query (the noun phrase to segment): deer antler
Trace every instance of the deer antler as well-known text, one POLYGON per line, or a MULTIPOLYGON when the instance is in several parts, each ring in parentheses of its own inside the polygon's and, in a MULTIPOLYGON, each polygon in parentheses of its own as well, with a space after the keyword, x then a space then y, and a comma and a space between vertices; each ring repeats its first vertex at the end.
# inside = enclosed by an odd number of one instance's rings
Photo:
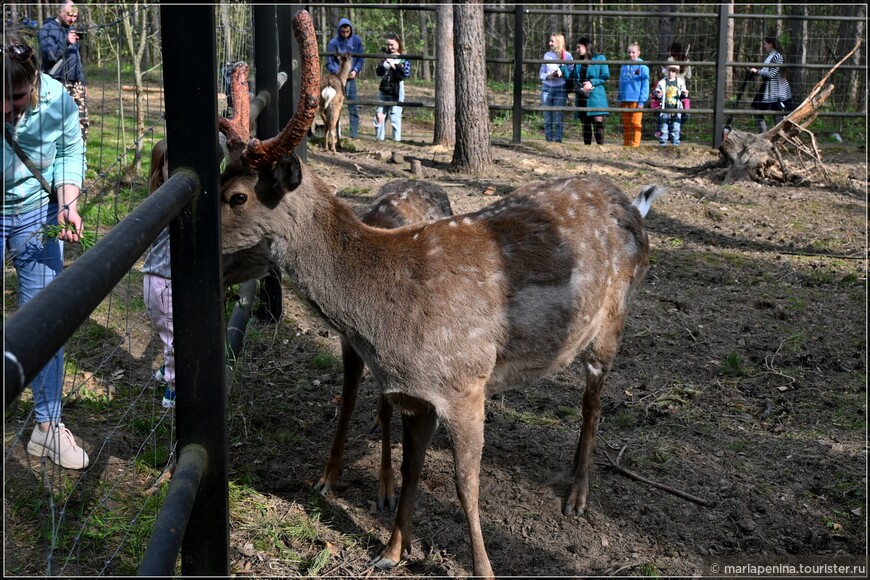
POLYGON ((299 10, 292 20, 293 29, 299 46, 301 66, 301 87, 299 101, 295 113, 283 130, 274 137, 262 142, 257 139, 251 139, 242 155, 242 161, 251 168, 255 169, 278 160, 297 146, 305 136, 314 120, 319 100, 320 71, 318 51, 313 23, 310 15, 307 11, 299 10))
POLYGON ((234 114, 231 120, 222 117, 218 119, 219 128, 227 137, 227 148, 232 149, 243 148, 248 142, 250 138, 250 105, 248 97, 247 79, 248 75, 248 64, 239 61, 235 66, 231 76, 230 90, 232 94, 234 114))

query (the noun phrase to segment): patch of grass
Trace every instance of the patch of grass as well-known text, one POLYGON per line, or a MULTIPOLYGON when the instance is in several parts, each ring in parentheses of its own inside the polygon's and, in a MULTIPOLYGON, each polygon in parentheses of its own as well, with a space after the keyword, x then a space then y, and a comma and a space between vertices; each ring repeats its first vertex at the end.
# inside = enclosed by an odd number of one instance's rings
POLYGON ((746 440, 737 440, 729 442, 726 446, 726 448, 736 453, 737 452, 745 451, 747 447, 748 443, 746 440))
POLYGON ((324 548, 317 553, 306 566, 308 576, 318 576, 320 572, 326 565, 330 561, 331 553, 328 548, 324 548))
POLYGON ((834 416, 831 423, 835 426, 848 431, 864 431, 866 428, 866 406, 862 397, 854 395, 838 395, 834 394, 832 398, 832 403, 834 407, 834 416))
POLYGON ((805 300, 799 298, 793 297, 787 297, 785 306, 786 310, 793 312, 802 312, 806 310, 807 304, 805 300))
POLYGON ((651 562, 642 564, 640 570, 640 575, 646 577, 660 577, 660 573, 659 573, 655 564, 651 562))
POLYGON ((505 419, 510 422, 517 424, 519 423, 531 425, 550 426, 560 425, 561 421, 554 417, 544 414, 536 414, 507 408, 503 409, 505 419))
POLYGON ((750 373, 745 365, 743 357, 738 353, 734 352, 730 352, 724 358, 720 367, 720 372, 726 376, 743 377, 748 376, 750 373))
POLYGON ((371 188, 363 187, 348 187, 342 189, 338 191, 338 196, 350 196, 367 195, 371 192, 371 188))
POLYGON ((313 368, 319 370, 330 370, 336 372, 341 369, 341 362, 335 355, 328 351, 321 350, 315 354, 310 363, 313 368))

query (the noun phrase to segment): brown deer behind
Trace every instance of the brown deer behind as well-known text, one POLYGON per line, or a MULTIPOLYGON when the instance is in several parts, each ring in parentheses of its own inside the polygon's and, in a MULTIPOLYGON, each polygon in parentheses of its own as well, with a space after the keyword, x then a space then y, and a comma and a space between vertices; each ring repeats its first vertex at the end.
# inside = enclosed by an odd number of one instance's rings
POLYGON ((335 56, 339 61, 339 70, 337 74, 329 74, 321 81, 320 90, 320 95, 318 111, 324 123, 325 132, 323 142, 323 150, 330 150, 335 153, 337 141, 340 137, 339 132, 340 119, 345 93, 345 86, 352 67, 352 57, 350 53, 342 53, 336 52, 335 56))
MULTIPOLYGON (((291 152, 309 128, 316 104, 317 47, 310 17, 302 11, 293 21, 302 56, 302 92, 295 116, 276 139, 263 143, 252 140, 222 175, 222 232, 225 280, 266 275, 268 263, 283 266, 298 292, 326 322, 339 331, 369 368, 387 399, 402 410, 403 436, 402 484, 395 523, 389 542, 373 563, 381 569, 396 566, 411 546, 414 501, 427 448, 439 419, 449 430, 453 444, 457 493, 468 520, 474 576, 494 577, 483 540, 479 510, 479 485, 486 399, 497 392, 529 384, 571 363, 582 352, 587 382, 582 403, 583 425, 574 458, 573 484, 561 511, 566 515, 582 514, 587 506, 590 467, 604 379, 616 355, 629 304, 648 268, 649 243, 642 219, 662 189, 650 185, 632 203, 619 188, 601 177, 574 177, 530 184, 476 212, 388 230, 368 226, 291 152)), ((248 126, 241 122, 221 126, 234 131, 248 126)))
MULTIPOLYGON (((380 189, 377 198, 361 217, 362 223, 379 228, 392 229, 411 224, 432 221, 453 215, 449 199, 445 191, 438 185, 417 180, 404 179, 389 182, 380 189)), ((346 338, 342 338, 343 388, 335 436, 323 474, 314 489, 324 495, 332 489, 342 472, 344 448, 347 436, 349 421, 355 407, 361 378, 364 368, 364 361, 346 338)), ((392 409, 381 394, 378 399, 376 419, 371 432, 381 429, 382 451, 376 506, 379 511, 396 509, 393 471, 391 461, 391 444, 390 437, 392 409)))

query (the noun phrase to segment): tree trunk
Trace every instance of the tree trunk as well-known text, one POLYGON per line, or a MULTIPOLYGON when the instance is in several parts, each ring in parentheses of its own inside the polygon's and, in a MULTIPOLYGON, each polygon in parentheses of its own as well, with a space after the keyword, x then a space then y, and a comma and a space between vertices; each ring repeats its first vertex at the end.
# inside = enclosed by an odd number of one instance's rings
POLYGON ((456 141, 456 108, 454 48, 453 13, 453 6, 449 4, 439 4, 436 10, 436 32, 437 36, 436 47, 436 68, 435 113, 434 144, 452 148, 456 141))
MULTIPOLYGON (((143 57, 147 43, 147 26, 148 22, 147 13, 140 11, 138 1, 128 9, 122 9, 122 21, 124 32, 132 62, 135 88, 134 97, 135 130, 137 135, 145 135, 145 96, 142 66, 143 57)), ((134 157, 131 169, 136 174, 141 173, 141 163, 143 144, 141 139, 136 139, 134 157)))
MULTIPOLYGON (((734 39, 734 20, 729 18, 727 24, 726 57, 729 62, 735 62, 734 39)), ((734 85, 735 81, 734 76, 733 67, 726 67, 726 94, 734 94, 734 85)), ((729 0, 729 13, 734 15, 735 5, 735 0, 729 0)))
MULTIPOLYGON (((428 29, 429 16, 429 12, 420 10, 419 13, 419 22, 421 42, 422 47, 421 52, 421 56, 427 56, 428 48, 432 46, 432 42, 430 42, 430 33, 428 29)), ((422 79, 426 82, 431 82, 431 61, 423 59, 425 60, 420 61, 420 68, 422 75, 422 79)))
MULTIPOLYGON (((807 41, 808 23, 805 18, 791 20, 790 54, 787 61, 799 65, 806 65, 808 52, 807 41)), ((797 68, 785 68, 781 69, 785 74, 791 85, 793 92, 800 91, 804 84, 804 70, 802 66, 797 68)), ((805 17, 807 14, 807 5, 800 3, 796 3, 791 6, 790 12, 794 16, 801 16, 805 17)), ((798 94, 794 94, 794 101, 803 100, 798 94)))
POLYGON ((486 77, 484 43, 485 33, 483 27, 483 3, 479 0, 473 0, 466 3, 454 6, 454 31, 455 53, 456 89, 456 142, 452 164, 454 169, 461 172, 480 173, 491 168, 492 160, 487 102, 482 96, 486 95, 486 77))

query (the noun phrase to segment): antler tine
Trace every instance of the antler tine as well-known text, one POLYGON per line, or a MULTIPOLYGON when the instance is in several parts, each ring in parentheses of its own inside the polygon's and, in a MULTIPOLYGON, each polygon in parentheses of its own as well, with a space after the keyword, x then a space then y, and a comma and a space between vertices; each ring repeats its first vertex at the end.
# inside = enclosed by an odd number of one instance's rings
POLYGON ((219 130, 227 136, 227 148, 232 149, 239 149, 246 146, 250 138, 250 106, 247 81, 248 73, 248 65, 242 61, 235 65, 231 77, 230 89, 232 94, 234 115, 232 119, 218 118, 219 130))
POLYGON ((251 168, 255 169, 278 160, 297 146, 306 135, 314 119, 318 105, 318 96, 320 81, 320 65, 314 27, 310 14, 304 10, 299 10, 292 20, 294 33, 300 50, 301 70, 301 87, 299 101, 295 113, 283 130, 276 136, 263 142, 256 139, 251 140, 241 159, 251 168))

